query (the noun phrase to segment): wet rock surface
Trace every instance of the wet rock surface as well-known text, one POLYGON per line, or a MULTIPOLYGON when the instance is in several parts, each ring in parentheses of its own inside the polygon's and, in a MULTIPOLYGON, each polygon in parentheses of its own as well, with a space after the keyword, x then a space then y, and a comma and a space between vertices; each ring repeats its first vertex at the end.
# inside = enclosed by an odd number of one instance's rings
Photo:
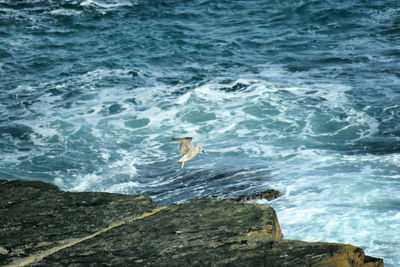
POLYGON ((272 189, 270 189, 268 190, 260 193, 249 195, 244 195, 240 196, 235 199, 236 201, 243 202, 251 200, 256 200, 261 199, 272 200, 277 198, 280 196, 280 192, 276 190, 272 189))
POLYGON ((268 206, 227 200, 198 199, 169 207, 158 207, 149 197, 141 195, 125 195, 105 193, 74 193, 61 191, 57 187, 40 182, 12 181, 0 180, 0 265, 59 266, 209 266, 383 266, 383 260, 366 256, 362 249, 349 245, 319 242, 314 243, 292 240, 284 240, 277 216, 272 208, 268 206))

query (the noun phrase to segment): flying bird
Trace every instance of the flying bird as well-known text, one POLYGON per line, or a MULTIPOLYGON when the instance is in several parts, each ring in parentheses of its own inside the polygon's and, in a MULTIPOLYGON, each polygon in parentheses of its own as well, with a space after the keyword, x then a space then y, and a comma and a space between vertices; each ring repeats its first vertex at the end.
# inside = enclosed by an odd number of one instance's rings
POLYGON ((184 163, 189 160, 196 156, 199 151, 205 152, 201 146, 192 146, 190 145, 192 138, 193 137, 184 137, 182 138, 172 138, 172 140, 176 141, 180 141, 180 144, 179 149, 182 156, 179 160, 174 163, 174 165, 181 163, 181 167, 183 170, 184 166, 184 163))

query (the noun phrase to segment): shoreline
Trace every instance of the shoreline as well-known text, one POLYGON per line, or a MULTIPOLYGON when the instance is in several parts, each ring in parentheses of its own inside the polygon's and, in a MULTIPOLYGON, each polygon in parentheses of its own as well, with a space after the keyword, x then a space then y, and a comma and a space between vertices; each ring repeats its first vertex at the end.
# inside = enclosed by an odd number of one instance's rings
MULTIPOLYGON (((383 266, 383 259, 367 256, 361 248, 346 244, 319 242, 308 242, 284 239, 275 210, 269 206, 246 202, 246 200, 266 196, 262 193, 258 196, 245 196, 240 200, 227 200, 197 199, 170 206, 159 206, 152 201, 150 197, 143 195, 127 195, 97 192, 81 192, 77 193, 62 191, 54 185, 36 181, 14 181, 0 180, 0 266, 36 266, 95 265, 99 264, 110 265, 182 266, 189 264, 193 266, 221 265, 262 266, 309 266, 383 266)), ((272 190, 272 196, 278 196, 279 192, 272 190)))

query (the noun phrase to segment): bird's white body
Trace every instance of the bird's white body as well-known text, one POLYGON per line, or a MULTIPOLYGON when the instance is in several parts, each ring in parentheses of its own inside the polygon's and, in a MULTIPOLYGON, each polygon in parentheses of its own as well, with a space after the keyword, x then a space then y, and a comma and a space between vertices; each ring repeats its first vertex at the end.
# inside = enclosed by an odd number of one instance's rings
POLYGON ((191 146, 190 143, 192 139, 192 137, 185 137, 181 138, 172 138, 172 140, 176 141, 180 141, 180 145, 179 149, 182 156, 179 160, 175 162, 175 164, 180 163, 181 163, 181 167, 183 170, 184 166, 184 163, 189 160, 195 157, 198 153, 200 151, 204 152, 204 151, 201 146, 191 146))

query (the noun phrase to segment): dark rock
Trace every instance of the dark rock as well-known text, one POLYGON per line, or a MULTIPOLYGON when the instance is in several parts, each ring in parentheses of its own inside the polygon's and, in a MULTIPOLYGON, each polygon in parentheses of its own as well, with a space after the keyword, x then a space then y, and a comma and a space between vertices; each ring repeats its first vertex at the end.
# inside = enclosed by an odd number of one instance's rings
POLYGON ((276 190, 272 189, 270 189, 268 190, 257 194, 249 195, 244 195, 240 196, 235 199, 237 201, 243 202, 251 200, 261 199, 272 200, 277 198, 280 196, 280 192, 276 190))
POLYGON ((0 265, 10 264, 23 266, 28 263, 32 266, 226 266, 383 266, 383 260, 365 256, 362 249, 349 245, 317 242, 313 243, 291 240, 284 240, 275 211, 269 206, 226 200, 199 199, 169 207, 158 207, 148 197, 139 195, 135 196, 103 193, 73 193, 60 191, 54 186, 38 182, 0 181, 0 265))
POLYGON ((73 237, 80 237, 91 234, 108 225, 123 218, 138 215, 150 211, 157 207, 148 196, 134 196, 105 193, 73 193, 60 191, 56 186, 40 182, 18 181, 7 182, 0 179, 0 248, 0 267, 15 257, 25 257, 37 252, 53 247, 60 242, 73 237), (9 252, 1 254, 5 250, 9 252))

